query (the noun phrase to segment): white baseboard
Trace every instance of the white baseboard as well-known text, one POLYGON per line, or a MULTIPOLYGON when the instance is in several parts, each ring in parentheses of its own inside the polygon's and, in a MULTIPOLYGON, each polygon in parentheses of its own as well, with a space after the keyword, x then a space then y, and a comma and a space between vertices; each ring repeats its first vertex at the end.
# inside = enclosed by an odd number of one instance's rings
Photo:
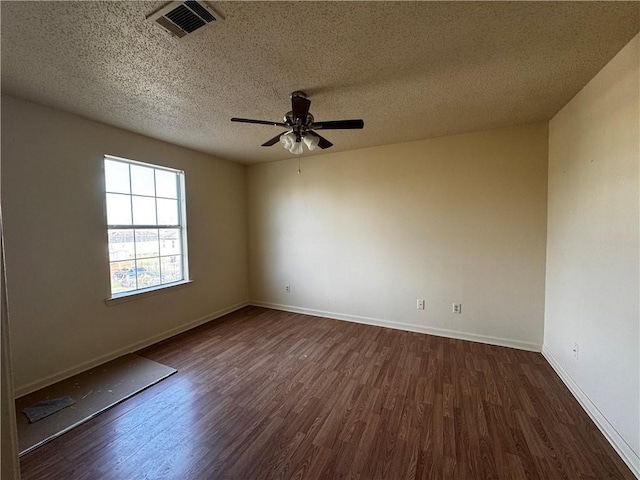
POLYGON ((14 387, 14 391, 15 399, 90 369, 126 354, 134 352, 191 329, 249 305, 249 302, 245 301, 220 310, 169 330, 101 356, 92 359, 83 363, 29 383, 25 385, 14 387))
POLYGON ((580 404, 629 468, 636 477, 640 479, 640 457, 628 444, 610 423, 588 396, 573 379, 569 374, 555 358, 546 345, 543 345, 542 354, 546 359, 580 404))
POLYGON ((509 347, 524 350, 537 352, 541 351, 542 345, 535 343, 476 334, 398 322, 393 321, 353 315, 337 313, 292 306, 249 300, 250 305, 303 314, 376 326, 420 333, 493 345, 509 347))

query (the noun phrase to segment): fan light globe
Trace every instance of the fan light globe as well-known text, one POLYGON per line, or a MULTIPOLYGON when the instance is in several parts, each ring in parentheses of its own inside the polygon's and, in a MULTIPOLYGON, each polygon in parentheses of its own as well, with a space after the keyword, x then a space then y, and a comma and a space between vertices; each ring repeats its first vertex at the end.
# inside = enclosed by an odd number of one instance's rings
POLYGON ((318 137, 314 135, 307 134, 303 139, 304 142, 308 149, 311 151, 315 149, 319 142, 319 137, 318 137))
POLYGON ((303 147, 302 142, 296 142, 294 141, 292 148, 289 149, 289 151, 293 154, 294 154, 298 155, 303 153, 303 147))
POLYGON ((291 149, 295 143, 295 134, 292 132, 291 132, 281 135, 280 140, 280 141, 287 150, 291 150, 291 149))
POLYGON ((297 155, 303 153, 302 142, 296 142, 296 136, 294 132, 289 132, 280 136, 280 141, 286 149, 291 153, 297 155))

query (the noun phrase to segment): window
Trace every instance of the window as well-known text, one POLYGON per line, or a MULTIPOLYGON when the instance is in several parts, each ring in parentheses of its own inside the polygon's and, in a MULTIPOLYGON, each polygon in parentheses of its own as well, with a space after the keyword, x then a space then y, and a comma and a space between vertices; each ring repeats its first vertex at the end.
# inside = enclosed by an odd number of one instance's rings
POLYGON ((154 289, 188 280, 187 263, 186 221, 184 193, 184 172, 105 155, 104 164, 111 289, 112 297, 154 289))

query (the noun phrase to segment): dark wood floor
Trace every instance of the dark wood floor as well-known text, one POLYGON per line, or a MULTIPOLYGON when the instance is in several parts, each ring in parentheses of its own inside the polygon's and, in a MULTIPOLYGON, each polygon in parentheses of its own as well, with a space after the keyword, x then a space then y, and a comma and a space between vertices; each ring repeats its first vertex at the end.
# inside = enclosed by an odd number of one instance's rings
POLYGON ((182 480, 283 478, 308 479, 441 479, 633 479, 633 476, 540 354, 252 307, 246 308, 138 353, 178 369, 177 374, 20 459, 23 479, 178 479, 182 480))

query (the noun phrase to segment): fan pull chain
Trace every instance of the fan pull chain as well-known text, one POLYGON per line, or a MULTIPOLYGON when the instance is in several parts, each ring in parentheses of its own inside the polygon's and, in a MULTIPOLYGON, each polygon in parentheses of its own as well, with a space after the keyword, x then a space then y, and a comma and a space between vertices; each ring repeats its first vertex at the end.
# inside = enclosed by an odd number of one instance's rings
POLYGON ((298 157, 298 168, 297 173, 300 174, 301 174, 301 169, 300 165, 301 161, 301 157, 299 155, 298 157))

